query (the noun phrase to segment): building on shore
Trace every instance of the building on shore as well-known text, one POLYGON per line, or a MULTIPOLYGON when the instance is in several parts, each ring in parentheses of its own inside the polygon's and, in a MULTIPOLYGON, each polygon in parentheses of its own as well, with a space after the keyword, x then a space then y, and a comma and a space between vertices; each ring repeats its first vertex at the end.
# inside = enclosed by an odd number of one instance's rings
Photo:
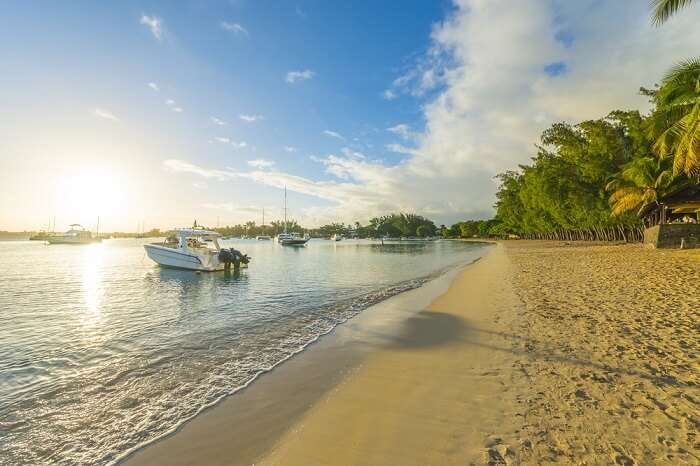
POLYGON ((647 227, 644 234, 644 242, 658 248, 694 248, 700 246, 700 185, 693 185, 663 198, 654 203, 647 204, 638 212, 647 227))

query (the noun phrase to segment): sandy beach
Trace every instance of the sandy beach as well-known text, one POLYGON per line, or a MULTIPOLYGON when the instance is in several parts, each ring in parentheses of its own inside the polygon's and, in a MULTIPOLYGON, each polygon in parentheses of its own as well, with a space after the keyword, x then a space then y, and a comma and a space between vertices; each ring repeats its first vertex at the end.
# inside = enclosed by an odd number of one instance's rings
POLYGON ((435 284, 429 293, 401 295, 392 299, 391 309, 359 316, 307 351, 279 367, 247 389, 196 418, 177 433, 135 454, 128 464, 380 465, 523 464, 697 464, 700 460, 700 446, 697 431, 700 424, 700 251, 660 251, 637 245, 601 245, 524 241, 501 243, 450 281, 448 291, 435 284), (430 294, 438 298, 422 303, 430 294))

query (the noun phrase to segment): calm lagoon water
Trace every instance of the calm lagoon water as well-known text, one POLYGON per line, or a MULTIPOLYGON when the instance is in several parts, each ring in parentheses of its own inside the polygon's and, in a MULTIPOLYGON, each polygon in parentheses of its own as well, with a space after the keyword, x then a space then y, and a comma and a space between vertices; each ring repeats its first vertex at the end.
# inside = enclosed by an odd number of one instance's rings
POLYGON ((104 464, 114 462, 127 452, 164 435, 211 404, 232 393, 370 305, 399 292, 416 287, 447 268, 472 261, 484 253, 486 246, 456 242, 385 244, 354 240, 339 242, 312 240, 306 248, 285 248, 274 243, 242 240, 223 243, 239 248, 253 257, 250 267, 239 274, 197 273, 157 268, 144 254, 143 240, 126 239, 82 246, 54 245, 25 241, 0 242, 0 408, 0 464, 104 464))

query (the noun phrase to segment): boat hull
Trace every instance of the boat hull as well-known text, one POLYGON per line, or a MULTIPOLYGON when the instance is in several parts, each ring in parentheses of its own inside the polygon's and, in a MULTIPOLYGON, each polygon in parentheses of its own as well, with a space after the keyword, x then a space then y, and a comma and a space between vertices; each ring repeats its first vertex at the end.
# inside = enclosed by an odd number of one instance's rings
POLYGON ((81 238, 70 236, 52 236, 45 239, 49 244, 91 244, 101 242, 101 239, 91 238, 81 238))
POLYGON ((149 258, 158 264, 159 266, 176 269, 198 271, 218 271, 224 269, 224 264, 217 261, 212 264, 205 264, 199 256, 172 248, 157 245, 147 244, 144 247, 149 258))
POLYGON ((282 239, 284 240, 279 240, 279 244, 285 246, 305 246, 306 244, 309 240, 307 239, 282 239))

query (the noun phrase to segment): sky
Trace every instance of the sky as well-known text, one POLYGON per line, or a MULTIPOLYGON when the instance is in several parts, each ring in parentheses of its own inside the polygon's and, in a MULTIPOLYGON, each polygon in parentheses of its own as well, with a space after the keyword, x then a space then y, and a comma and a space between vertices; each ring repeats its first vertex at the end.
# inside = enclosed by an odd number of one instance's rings
POLYGON ((211 226, 262 220, 263 207, 267 223, 282 217, 283 189, 287 186, 290 217, 309 227, 332 222, 367 222, 371 217, 395 211, 418 213, 445 224, 492 216, 497 184, 494 175, 530 161, 540 132, 552 123, 604 117, 612 109, 649 111, 647 98, 638 94, 639 86, 652 87, 672 64, 698 54, 700 7, 690 6, 660 28, 651 25, 647 0, 548 0, 418 0, 330 2, 320 0, 138 1, 12 2, 4 6, 0 27, 0 230, 42 229, 55 217, 57 231, 77 222, 94 229, 99 215, 101 231, 131 231, 192 225, 192 221, 211 226))

